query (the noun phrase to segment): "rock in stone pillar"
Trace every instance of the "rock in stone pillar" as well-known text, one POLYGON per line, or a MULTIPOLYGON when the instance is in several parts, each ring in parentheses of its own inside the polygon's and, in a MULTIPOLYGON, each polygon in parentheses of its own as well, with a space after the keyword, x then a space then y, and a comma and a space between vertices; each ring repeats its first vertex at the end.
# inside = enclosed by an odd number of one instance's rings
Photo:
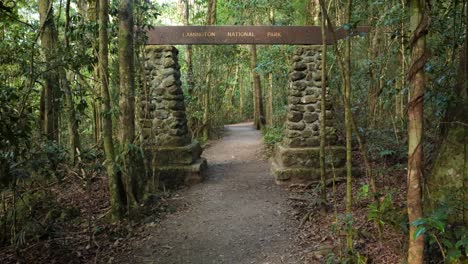
MULTIPOLYGON (((272 162, 272 170, 278 183, 282 183, 289 180, 310 181, 320 180, 320 174, 319 155, 320 137, 321 87, 322 83, 321 72, 321 64, 322 56, 320 47, 308 46, 300 46, 295 51, 292 59, 293 63, 289 78, 288 97, 288 111, 283 141, 276 146, 275 156, 272 162)), ((333 111, 331 103, 328 99, 328 90, 327 88, 326 111, 326 133, 327 145, 332 146, 327 149, 326 164, 329 170, 333 167, 331 162, 338 176, 345 175, 345 163, 346 149, 342 146, 336 146, 337 138, 333 124, 333 111)))
POLYGON ((206 165, 206 160, 201 157, 202 150, 198 142, 192 140, 188 129, 183 92, 181 88, 180 73, 180 67, 178 63, 178 50, 172 46, 146 46, 145 77, 146 94, 141 96, 141 114, 140 119, 146 154, 151 159, 146 161, 152 172, 152 179, 153 185, 149 189, 156 189, 160 183, 167 187, 173 187, 183 184, 189 185, 202 181, 201 173, 206 165))

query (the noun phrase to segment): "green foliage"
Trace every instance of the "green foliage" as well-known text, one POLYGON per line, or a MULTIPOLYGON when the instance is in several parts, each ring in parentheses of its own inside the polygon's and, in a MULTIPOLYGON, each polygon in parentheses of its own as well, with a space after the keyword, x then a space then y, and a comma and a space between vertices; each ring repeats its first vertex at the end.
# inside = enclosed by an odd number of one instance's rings
POLYGON ((350 214, 339 214, 337 215, 337 219, 331 226, 331 231, 335 234, 339 235, 343 232, 347 233, 350 232, 354 237, 357 233, 357 231, 354 226, 354 219, 352 215, 350 214))
MULTIPOLYGON (((210 112, 210 131, 212 135, 217 135, 224 124, 242 121, 253 118, 253 98, 249 63, 250 55, 248 49, 244 46, 225 46, 193 46, 193 54, 192 58, 194 73, 193 80, 195 84, 193 94, 186 96, 189 124, 193 136, 199 139, 203 124, 203 97, 206 92, 206 77, 209 72, 212 76, 210 112), (239 80, 236 84, 235 67, 239 66, 239 80), (211 59, 212 67, 207 69, 208 53, 211 59)), ((304 16, 301 6, 306 4, 302 1, 260 1, 217 1, 217 24, 224 25, 237 25, 257 23, 266 25, 274 22, 277 25, 286 25, 297 24, 298 16, 304 16), (259 13, 268 13, 274 9, 275 20, 273 21, 266 16, 255 16, 259 13)), ((257 52, 258 58, 256 70, 261 76, 262 89, 266 93, 269 72, 273 74, 273 94, 274 122, 275 126, 283 126, 284 107, 286 104, 290 55, 295 47, 275 45, 277 46, 259 46, 257 52)), ((204 24, 206 20, 207 1, 195 1, 190 7, 190 24, 204 24)), ((180 47, 180 61, 183 84, 187 84, 185 47, 180 47)), ((166 17, 166 12, 162 12, 166 19, 177 20, 181 16, 174 15, 176 7, 172 5, 172 9, 166 17)), ((185 85, 183 90, 188 91, 185 85)))
POLYGON ((394 204, 392 194, 388 192, 383 199, 377 200, 369 204, 367 217, 369 221, 373 221, 380 232, 381 232, 385 225, 390 225, 395 227, 399 226, 402 221, 402 217, 401 213, 397 211, 394 204))
POLYGON ((16 196, 16 200, 2 198, 3 210, 0 216, 0 226, 4 229, 0 233, 0 244, 9 242, 17 247, 25 245, 27 241, 43 239, 52 236, 57 231, 53 228, 54 223, 67 221, 74 218, 80 214, 78 208, 66 208, 60 211, 60 207, 56 202, 56 197, 50 192, 46 190, 39 191, 13 192, 16 196))
POLYGON ((17 179, 26 175, 26 173, 22 170, 20 165, 24 162, 25 157, 29 155, 31 144, 32 117, 30 108, 26 106, 18 111, 17 106, 21 103, 21 99, 18 93, 18 91, 11 87, 0 87, 0 192, 2 188, 11 186, 17 179))
POLYGON ((47 159, 51 164, 53 168, 56 168, 58 164, 63 163, 66 161, 66 151, 63 147, 63 146, 58 145, 57 143, 49 141, 45 143, 43 147, 45 155, 47 156, 47 159))
POLYGON ((364 135, 364 136, 368 141, 368 148, 371 160, 382 160, 387 162, 391 164, 402 162, 406 160, 407 151, 404 144, 395 144, 396 139, 394 131, 390 129, 368 129, 364 135))
POLYGON ((246 24, 246 25, 254 23, 265 24, 269 24, 272 22, 268 20, 268 16, 259 16, 256 14, 267 14, 272 9, 276 10, 275 17, 275 25, 290 25, 293 23, 304 24, 305 20, 305 15, 302 7, 305 6, 305 1, 300 1, 296 0, 292 1, 270 0, 243 0, 239 1, 218 1, 218 6, 219 10, 218 12, 220 20, 226 24, 246 24), (237 10, 234 13, 233 10, 237 10))
POLYGON ((31 135, 31 119, 30 113, 31 109, 20 109, 20 111, 16 110, 17 105, 21 103, 21 98, 17 91, 11 87, 0 87, 0 155, 14 157, 16 153, 7 153, 10 151, 16 152, 20 150, 20 148, 25 148, 26 139, 31 135))
MULTIPOLYGON (((118 24, 117 9, 118 1, 111 1, 110 12, 112 18, 109 25, 110 81, 113 109, 108 113, 99 113, 99 84, 96 80, 97 22, 88 19, 85 11, 80 11, 77 5, 71 5, 69 32, 64 32, 65 19, 63 1, 54 1, 54 18, 59 31, 58 47, 50 61, 44 61, 37 40, 40 27, 37 15, 37 1, 4 1, 8 6, 0 11, 0 99, 0 181, 4 192, 20 199, 15 203, 18 223, 13 243, 24 244, 31 234, 46 235, 52 230, 39 225, 36 214, 41 206, 49 211, 42 219, 47 222, 70 219, 51 209, 55 204, 47 202, 51 197, 45 194, 28 193, 24 186, 31 187, 34 181, 49 181, 53 175, 61 180, 64 175, 60 167, 67 158, 65 138, 67 134, 61 112, 60 142, 45 142, 39 134, 39 120, 41 108, 41 92, 44 73, 61 69, 73 73, 70 82, 80 127, 80 133, 84 139, 80 159, 93 164, 87 171, 98 172, 102 169, 98 161, 102 158, 98 135, 93 135, 99 114, 118 116, 118 67, 116 38, 118 24), (65 34, 70 38, 70 47, 66 49, 63 41, 65 34)), ((357 124, 370 153, 371 161, 382 164, 375 172, 387 176, 389 171, 402 168, 407 160, 405 113, 397 118, 395 112, 395 97, 407 98, 408 87, 405 70, 408 66, 408 51, 407 9, 405 1, 368 0, 354 2, 353 21, 349 24, 337 26, 347 29, 366 24, 374 26, 371 34, 353 39, 352 62, 353 110, 357 124), (376 109, 370 109, 373 95, 376 109)), ((189 127, 194 137, 198 137, 203 126, 203 96, 206 92, 206 77, 209 72, 213 77, 209 111, 212 115, 209 128, 213 135, 218 135, 224 124, 252 118, 253 104, 248 50, 243 46, 227 46, 198 46, 193 48, 193 55, 195 88, 193 94, 185 94, 189 127), (235 83, 235 66, 239 66, 239 82, 235 83), (212 68, 206 66, 208 54, 212 55, 212 68), (242 112, 240 106, 241 98, 243 102, 242 112)), ((427 92, 424 98, 427 138, 424 149, 431 152, 436 150, 438 130, 449 106, 458 99, 453 90, 457 82, 458 53, 464 41, 465 20, 461 1, 432 1, 430 34, 426 37, 430 58, 424 67, 427 75, 427 92)), ((305 25, 308 16, 307 7, 309 1, 257 0, 219 1, 217 13, 218 25, 274 24, 279 25, 305 25), (266 15, 274 11, 274 19, 266 15)), ((273 73, 273 126, 263 129, 263 140, 269 148, 282 140, 286 108, 287 91, 293 46, 259 46, 256 70, 261 76, 263 89, 268 86, 267 74, 273 73)), ((425 235, 432 250, 437 249, 449 262, 466 256, 467 240, 465 227, 452 226, 446 217, 454 212, 437 212, 413 223, 419 228, 415 236, 425 235)), ((135 6, 135 25, 140 28, 136 35, 136 46, 140 54, 145 40, 141 30, 157 24, 182 22, 176 1, 161 4, 156 1, 136 1, 135 6)), ((387 194, 384 198, 369 205, 367 218, 381 229, 387 225, 399 225, 403 216, 395 207, 391 194, 387 194)), ((329 48, 329 82, 330 92, 338 118, 334 124, 338 129, 342 121, 341 86, 337 63, 338 55, 329 48)), ((190 24, 205 25, 207 0, 194 0, 191 9, 190 24)), ((335 225, 336 233, 353 229, 353 217, 341 215, 335 225)), ((0 226, 13 227, 13 201, 7 200, 9 206, 0 219, 0 226)), ((366 259, 356 253, 340 260, 330 256, 335 261, 365 263, 366 259)), ((329 6, 332 19, 341 18, 344 8, 339 4, 329 6)), ((179 55, 184 84, 186 83, 185 47, 181 46, 179 55)), ((369 199, 369 185, 363 185, 358 194, 359 199, 369 199)), ((136 144, 127 146, 129 150, 141 153, 136 144)), ((459 204, 446 204, 445 209, 461 208, 459 204)), ((56 103, 64 111, 61 93, 56 103)), ((10 230, 2 230, 1 234, 10 239, 10 230)), ((316 206, 323 201, 315 200, 311 205, 316 206)), ((141 57, 136 64, 143 68, 141 57)), ((403 112, 408 107, 403 99, 403 112)))
MULTIPOLYGON (((331 226, 331 230, 336 236, 340 236, 344 233, 350 234, 355 238, 358 232, 354 226, 354 219, 352 215, 348 214, 338 214, 335 222, 331 226)), ((367 257, 363 256, 356 250, 351 250, 353 251, 348 251, 338 257, 333 253, 329 254, 326 259, 326 263, 342 263, 351 264, 351 263, 364 264, 368 262, 367 257)))
POLYGON ((443 206, 434 211, 429 215, 423 218, 415 220, 411 224, 417 228, 414 234, 415 238, 424 234, 429 245, 429 254, 432 255, 437 251, 447 263, 456 263, 468 257, 468 228, 463 225, 458 225, 454 226, 449 224, 448 220, 448 216, 452 214, 453 206, 443 206))
POLYGON ((265 127, 262 132, 263 132, 263 140, 266 145, 271 147, 280 142, 283 138, 283 127, 265 127))
POLYGON ((362 185, 357 195, 357 196, 359 199, 363 199, 368 198, 370 193, 369 190, 369 185, 367 184, 363 184, 365 185, 362 185))

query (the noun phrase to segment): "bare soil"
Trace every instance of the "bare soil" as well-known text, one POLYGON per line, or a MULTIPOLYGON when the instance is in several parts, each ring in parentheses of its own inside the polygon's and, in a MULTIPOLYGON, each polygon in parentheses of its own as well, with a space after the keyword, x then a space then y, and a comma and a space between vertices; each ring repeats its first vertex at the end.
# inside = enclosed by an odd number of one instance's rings
POLYGON ((261 133, 255 130, 250 123, 225 126, 224 137, 212 143, 203 156, 207 158, 209 166, 206 172, 204 182, 177 193, 175 197, 186 204, 185 208, 169 216, 153 228, 146 230, 148 237, 135 243, 135 250, 129 254, 129 261, 137 263, 297 263, 293 256, 293 237, 296 224, 291 224, 290 213, 291 208, 287 203, 287 192, 275 184, 270 172, 268 161, 263 156, 262 149, 261 133))

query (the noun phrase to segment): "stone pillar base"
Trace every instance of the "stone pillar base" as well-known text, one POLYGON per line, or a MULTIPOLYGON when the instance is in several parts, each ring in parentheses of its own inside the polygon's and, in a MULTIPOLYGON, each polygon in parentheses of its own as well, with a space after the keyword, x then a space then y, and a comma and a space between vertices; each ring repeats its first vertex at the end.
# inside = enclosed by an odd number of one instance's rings
POLYGON ((141 96, 140 119, 142 135, 145 142, 147 157, 146 166, 150 172, 148 176, 151 180, 148 185, 149 190, 156 191, 161 188, 175 188, 181 185, 191 185, 202 181, 202 173, 207 164, 206 159, 201 157, 202 149, 198 142, 192 140, 187 124, 186 111, 182 87, 180 68, 178 61, 178 50, 173 46, 146 46, 145 71, 146 80, 145 91, 141 96))
MULTIPOLYGON (((272 172, 278 184, 286 183, 290 181, 295 182, 308 182, 320 180, 320 167, 319 169, 320 147, 291 148, 279 143, 276 147, 275 155, 272 160, 272 172)), ((346 148, 341 146, 331 146, 326 149, 326 153, 325 162, 327 170, 327 178, 332 178, 328 175, 333 175, 332 169, 337 177, 342 177, 346 176, 346 170, 345 166, 346 160, 346 148)))
POLYGON ((155 147, 152 149, 153 155, 152 161, 153 177, 154 181, 158 183, 161 187, 169 188, 171 189, 183 185, 193 185, 202 181, 203 179, 203 172, 207 166, 207 162, 205 158, 201 157, 202 149, 200 145, 197 141, 194 141, 186 146, 176 147, 171 147, 167 146, 163 147, 155 147))
POLYGON ((199 183, 203 180, 203 172, 207 166, 207 162, 205 158, 200 158, 192 164, 188 165, 183 165, 163 166, 155 168, 154 171, 155 179, 159 179, 159 185, 169 189, 173 189, 180 186, 186 185, 190 186, 199 183))

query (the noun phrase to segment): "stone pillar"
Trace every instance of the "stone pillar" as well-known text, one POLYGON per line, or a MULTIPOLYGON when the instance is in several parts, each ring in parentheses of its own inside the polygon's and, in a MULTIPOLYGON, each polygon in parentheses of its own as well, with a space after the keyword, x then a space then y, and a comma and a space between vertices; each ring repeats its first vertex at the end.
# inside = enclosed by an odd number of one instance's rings
POLYGON ((181 88, 180 73, 180 67, 178 63, 178 50, 172 46, 146 46, 144 90, 141 99, 140 119, 143 139, 145 143, 145 150, 147 158, 147 167, 152 171, 150 175, 153 189, 162 184, 167 187, 174 187, 183 184, 190 185, 202 181, 201 171, 206 167, 206 160, 201 157, 202 150, 199 143, 192 140, 188 129, 183 92, 181 88))
MULTIPOLYGON (((308 181, 320 180, 320 162, 319 164, 320 141, 321 83, 322 85, 321 70, 321 48, 312 46, 299 46, 294 53, 292 71, 290 74, 288 92, 288 112, 286 121, 283 141, 276 146, 275 155, 272 162, 272 171, 278 183, 282 183, 289 180, 308 181)), ((336 145, 337 140, 336 131, 333 125, 333 114, 331 102, 327 99, 325 103, 326 105, 326 132, 327 144, 331 146, 326 148, 326 163, 328 171, 327 175, 331 175, 332 163, 338 177, 345 175, 345 161, 346 151, 345 147, 336 145)))

